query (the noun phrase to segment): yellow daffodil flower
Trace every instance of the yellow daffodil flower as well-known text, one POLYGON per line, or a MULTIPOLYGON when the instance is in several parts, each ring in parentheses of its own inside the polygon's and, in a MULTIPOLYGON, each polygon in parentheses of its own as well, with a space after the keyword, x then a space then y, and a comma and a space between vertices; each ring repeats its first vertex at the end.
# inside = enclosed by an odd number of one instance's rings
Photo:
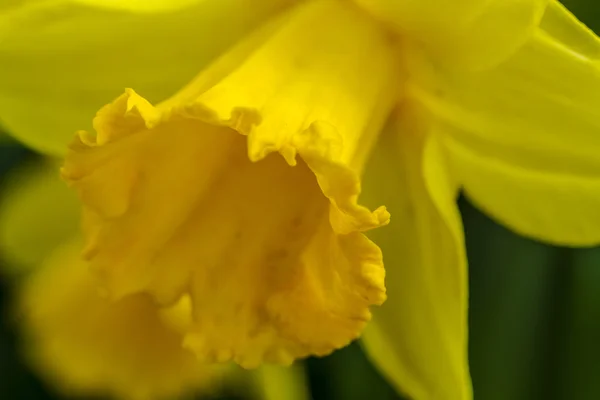
MULTIPOLYGON (((557 244, 584 245, 599 243, 600 172, 597 155, 600 135, 599 40, 555 0, 462 0, 458 1, 364 0, 260 1, 204 1, 166 12, 144 9, 138 21, 194 14, 213 6, 210 37, 234 44, 172 97, 155 95, 153 82, 164 83, 182 57, 176 48, 201 54, 208 30, 177 43, 154 37, 151 25, 132 33, 148 40, 127 51, 120 47, 115 58, 100 46, 95 49, 109 67, 139 65, 143 82, 132 77, 130 89, 99 111, 94 121, 95 134, 81 131, 67 153, 61 175, 77 192, 84 206, 85 260, 114 299, 146 293, 165 308, 177 303, 183 295, 190 298, 193 317, 183 344, 205 362, 232 360, 248 368, 267 362, 288 364, 298 357, 327 354, 360 336, 365 326, 364 342, 373 360, 399 390, 418 400, 472 398, 467 359, 467 274, 462 227, 455 201, 460 189, 489 214, 520 233, 557 244), (232 40, 229 29, 245 10, 251 23, 236 25, 239 36, 232 40), (145 65, 145 54, 165 55, 157 65, 145 65), (387 303, 384 282, 383 259, 387 267, 387 303), (146 87, 155 106, 142 96, 146 87)), ((36 104, 11 80, 12 96, 24 102, 0 101, 8 110, 1 119, 26 142, 45 150, 63 146, 65 136, 46 133, 44 118, 32 118, 36 104)), ((4 58, 26 47, 27 40, 1 53, 4 58)), ((54 104, 45 99, 44 107, 69 105, 58 95, 54 104)), ((70 84, 90 88, 79 73, 70 84)), ((94 22, 96 31, 105 16, 102 11, 94 22)))
POLYGON ((308 398, 300 367, 291 370, 274 367, 264 367, 252 374, 227 366, 200 364, 191 352, 181 348, 182 334, 191 320, 189 297, 182 297, 174 306, 159 309, 148 295, 136 294, 114 302, 101 295, 92 273, 82 265, 76 219, 77 208, 69 201, 71 193, 57 178, 55 162, 46 162, 29 165, 13 173, 0 207, 0 250, 9 268, 5 270, 17 281, 18 297, 14 314, 23 334, 23 350, 32 367, 56 389, 64 394, 86 397, 97 396, 120 400, 148 400, 178 398, 195 393, 216 394, 224 387, 253 393, 261 400, 304 400, 308 398), (33 223, 41 227, 31 236, 33 223), (50 250, 47 243, 54 243, 54 249, 50 250))

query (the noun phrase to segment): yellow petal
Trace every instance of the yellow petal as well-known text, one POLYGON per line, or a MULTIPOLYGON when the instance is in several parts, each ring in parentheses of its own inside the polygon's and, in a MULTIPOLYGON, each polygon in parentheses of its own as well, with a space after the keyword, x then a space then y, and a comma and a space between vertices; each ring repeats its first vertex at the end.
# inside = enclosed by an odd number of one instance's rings
POLYGON ((412 95, 441 119, 446 135, 444 143, 452 159, 452 164, 468 196, 485 211, 521 234, 556 243, 574 245, 587 245, 600 243, 600 135, 600 63, 590 55, 599 55, 597 38, 561 8, 552 7, 543 26, 519 52, 496 68, 485 72, 464 74, 440 72, 420 76, 413 86, 412 95), (555 38, 566 38, 563 44, 555 38))
POLYGON ((125 10, 137 12, 161 12, 182 9, 204 1, 211 1, 209 0, 72 0, 78 3, 87 4, 95 7, 121 10, 125 10))
POLYGON ((467 358, 467 270, 461 219, 456 205, 457 187, 448 174, 448 167, 435 136, 426 136, 428 127, 424 122, 429 116, 420 115, 421 111, 406 104, 395 122, 380 141, 366 170, 364 179, 365 185, 362 199, 368 203, 383 201, 390 207, 392 217, 391 224, 368 235, 381 246, 386 264, 388 299, 383 306, 373 310, 373 319, 366 329, 362 339, 368 354, 380 370, 400 392, 412 399, 425 400, 451 399, 463 400, 472 398, 467 358))
POLYGON ((279 10, 287 0, 202 0, 182 9, 159 13, 135 13, 125 10, 111 10, 69 1, 25 1, 13 7, 0 10, 0 120, 7 131, 28 145, 42 152, 62 155, 76 130, 87 127, 95 113, 108 99, 116 97, 125 87, 134 86, 152 101, 162 101, 188 81, 212 59, 279 10))
POLYGON ((470 69, 480 69, 493 66, 511 54, 524 43, 538 25, 548 0, 467 0, 451 1, 429 0, 353 0, 377 17, 389 23, 398 32, 423 45, 437 62, 450 66, 468 67, 470 69))
POLYGON ((32 267, 37 267, 52 250, 74 235, 79 230, 79 218, 80 208, 77 199, 64 182, 60 179, 58 163, 53 161, 46 161, 24 166, 10 175, 0 203, 0 250, 5 261, 5 267, 12 269, 16 273, 21 273, 32 267))
POLYGON ((600 59, 600 38, 594 34, 592 30, 579 21, 575 16, 558 1, 551 1, 544 15, 540 25, 541 29, 566 47, 577 53, 581 54, 588 58, 596 60, 600 59))
POLYGON ((356 338, 370 317, 369 307, 385 300, 384 273, 379 249, 361 233, 387 223, 388 214, 383 207, 372 212, 356 203, 361 188, 357 173, 397 95, 399 80, 394 45, 376 23, 353 7, 335 0, 305 3, 249 38, 171 99, 155 107, 131 90, 100 111, 94 123, 98 135, 81 134, 67 157, 63 173, 84 202, 88 240, 86 255, 92 268, 99 272, 114 296, 150 290, 160 302, 169 303, 188 290, 192 296, 195 324, 185 341, 202 359, 224 361, 231 359, 248 368, 266 360, 287 364, 297 357, 328 353, 356 338))
POLYGON ((79 244, 75 241, 64 245, 54 252, 44 266, 27 279, 20 294, 19 320, 22 324, 27 355, 34 368, 52 385, 69 396, 82 396, 86 398, 98 396, 108 396, 126 400, 144 400, 160 398, 174 398, 199 389, 206 391, 219 376, 221 370, 211 369, 198 363, 194 355, 181 347, 182 338, 178 331, 165 322, 152 300, 148 296, 141 294, 128 297, 114 303, 100 296, 95 281, 81 261, 79 255, 79 244))

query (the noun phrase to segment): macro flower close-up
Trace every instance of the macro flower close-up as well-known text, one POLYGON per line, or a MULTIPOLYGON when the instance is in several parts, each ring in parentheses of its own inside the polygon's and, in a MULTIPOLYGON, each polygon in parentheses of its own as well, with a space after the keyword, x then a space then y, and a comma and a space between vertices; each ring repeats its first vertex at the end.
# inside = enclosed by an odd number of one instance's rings
MULTIPOLYGON (((96 392, 126 399, 160 399, 227 380, 233 368, 256 369, 268 364, 287 366, 308 357, 325 357, 359 339, 370 361, 397 392, 414 400, 473 399, 469 367, 469 274, 463 224, 457 201, 461 195, 500 224, 525 237, 558 246, 592 246, 600 244, 600 112, 600 39, 559 2, 550 0, 252 0, 109 1, 105 0, 16 0, 0 6, 0 121, 6 132, 34 150, 53 158, 48 169, 79 202, 65 207, 81 229, 46 244, 19 285, 16 311, 26 338, 31 339, 30 358, 53 380, 75 393, 96 392), (121 369, 106 366, 122 356, 121 369)), ((16 232, 18 207, 0 209, 3 252, 20 247, 16 232)))

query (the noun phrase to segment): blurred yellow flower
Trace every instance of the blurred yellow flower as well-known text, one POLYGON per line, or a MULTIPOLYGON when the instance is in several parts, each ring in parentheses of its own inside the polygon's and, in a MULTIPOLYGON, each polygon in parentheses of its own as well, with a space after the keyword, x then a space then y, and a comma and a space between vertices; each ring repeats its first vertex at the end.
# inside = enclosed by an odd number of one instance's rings
POLYGON ((24 346, 34 366, 64 392, 73 395, 109 395, 117 399, 146 400, 178 397, 214 385, 219 373, 215 368, 198 363, 193 354, 181 348, 181 338, 176 325, 171 319, 185 318, 185 315, 163 316, 159 312, 186 314, 185 304, 161 312, 146 294, 136 294, 114 303, 100 296, 96 283, 89 271, 81 265, 79 242, 67 244, 55 251, 43 266, 28 278, 21 295, 22 321, 26 341, 24 346))
MULTIPOLYGON (((85 43, 84 52, 94 48, 115 72, 115 85, 128 80, 142 94, 147 88, 156 107, 131 89, 100 110, 94 120, 95 135, 81 131, 66 156, 62 175, 76 190, 84 205, 85 261, 98 274, 113 299, 148 293, 166 308, 185 296, 190 296, 193 319, 185 334, 185 345, 205 362, 232 360, 249 368, 266 361, 288 364, 298 357, 326 354, 358 337, 374 313, 364 337, 370 356, 399 389, 415 399, 467 399, 472 397, 467 362, 467 275, 462 226, 455 201, 460 190, 490 214, 520 233, 555 243, 583 246, 600 242, 600 166, 599 161, 600 41, 555 0, 462 0, 453 2, 396 0, 230 1, 205 0, 166 12, 144 8, 139 15, 130 11, 122 17, 130 22, 112 33, 118 51, 111 53, 107 40, 95 48, 96 32, 107 25, 105 2, 90 33, 91 40, 57 35, 57 43, 85 43), (155 35, 150 20, 185 21, 184 14, 202 16, 213 27, 193 35, 185 23, 180 30, 189 36, 155 35), (219 52, 205 38, 222 41, 221 56, 170 98, 167 90, 156 91, 155 81, 172 90, 183 80, 172 69, 193 66, 219 52), (389 213, 379 204, 385 204, 395 217, 390 225, 367 233, 382 248, 387 267, 388 302, 377 308, 386 299, 381 251, 364 233, 387 224, 389 213), (145 39, 126 51, 118 45, 131 34, 145 39), (357 204, 359 195, 375 212, 357 204), (229 35, 233 25, 239 36, 229 35)), ((0 71, 0 79, 12 79, 0 99, 1 118, 25 141, 42 149, 61 149, 65 139, 40 125, 57 118, 30 118, 36 102, 65 108, 65 86, 54 99, 28 95, 16 82, 32 82, 26 72, 0 71)), ((63 62, 74 54, 52 64, 63 67, 56 78, 79 89, 95 87, 91 75, 76 73, 63 62)), ((26 39, 0 49, 0 59, 19 60, 20 54, 41 57, 26 39)), ((16 26, 13 12, 8 37, 27 38, 16 26)), ((85 17, 78 26, 86 32, 85 17)))

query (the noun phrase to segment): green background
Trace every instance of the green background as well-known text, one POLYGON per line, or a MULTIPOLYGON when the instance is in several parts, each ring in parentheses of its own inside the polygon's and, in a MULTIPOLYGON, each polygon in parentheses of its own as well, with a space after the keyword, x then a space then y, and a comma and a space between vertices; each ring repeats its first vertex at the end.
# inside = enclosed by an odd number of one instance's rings
MULTIPOLYGON (((548 246, 516 235, 496 224, 462 198, 459 202, 463 217, 470 268, 470 360, 476 400, 600 400, 600 248, 571 249, 548 246)), ((311 359, 306 362, 311 392, 314 400, 385 400, 400 399, 367 361, 358 344, 354 344, 323 359, 311 359)), ((43 384, 24 365, 18 354, 19 338, 7 317, 11 288, 11 280, 0 276, 0 304, 4 317, 0 322, 0 400, 60 400, 59 396, 46 390, 43 384)), ((0 142, 0 196, 6 173, 20 163, 33 159, 37 156, 12 142, 0 142)), ((564 4, 593 29, 600 33, 600 3, 596 0, 564 0, 564 4)), ((239 395, 232 394, 221 399, 244 399, 239 395)))

